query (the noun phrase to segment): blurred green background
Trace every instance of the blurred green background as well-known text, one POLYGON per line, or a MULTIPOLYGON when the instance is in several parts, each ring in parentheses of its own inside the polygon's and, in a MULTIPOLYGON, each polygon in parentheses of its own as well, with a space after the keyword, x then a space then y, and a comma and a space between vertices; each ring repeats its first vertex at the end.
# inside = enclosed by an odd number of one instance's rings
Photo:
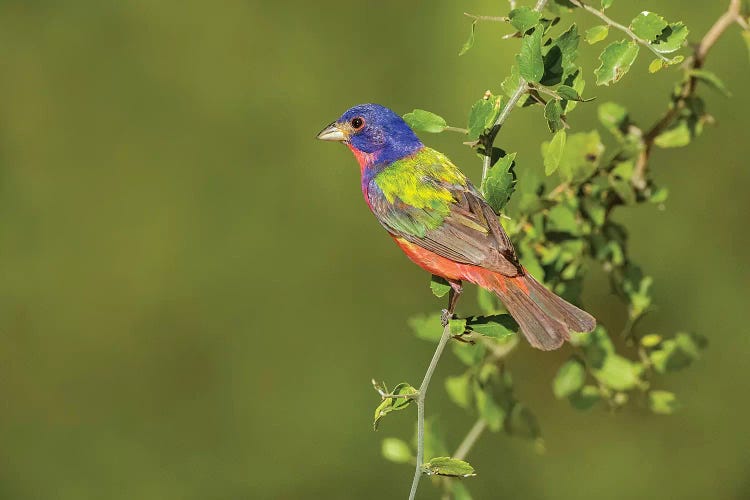
MULTIPOLYGON (((380 228, 361 199, 356 162, 344 147, 314 141, 317 131, 357 102, 380 102, 402 113, 417 107, 432 110, 461 127, 473 101, 505 78, 519 41, 498 39, 507 28, 482 23, 474 50, 457 58, 470 24, 463 11, 502 16, 508 9, 504 1, 427 2, 55 1, 0 1, 0 499, 196 499, 401 498, 406 496, 412 468, 388 463, 379 456, 382 437, 411 435, 414 414, 389 416, 376 434, 370 427, 376 398, 370 378, 418 383, 434 348, 408 332, 406 318, 444 306, 429 293, 426 274, 407 261, 380 228)), ((658 382, 677 394, 686 407, 674 417, 658 417, 635 407, 615 416, 601 409, 580 414, 551 395, 551 378, 569 351, 544 354, 523 344, 509 361, 519 396, 539 415, 548 451, 540 457, 526 441, 488 433, 470 455, 480 474, 468 484, 477 498, 567 499, 696 498, 750 498, 750 434, 747 430, 750 340, 745 315, 748 309, 748 127, 750 63, 736 26, 713 49, 707 67, 725 79, 735 95, 730 99, 701 89, 718 123, 687 149, 657 150, 652 158, 657 181, 672 190, 665 212, 651 206, 620 210, 616 218, 631 228, 632 257, 654 276, 658 312, 646 318, 644 329, 667 333, 688 328, 709 336, 710 347, 700 364, 658 382)), ((620 85, 594 89, 592 71, 600 46, 585 46, 581 60, 588 69, 586 95, 599 98, 572 115, 574 131, 596 127, 596 105, 609 99, 624 103, 639 123, 651 123, 664 109, 677 69, 648 76, 646 52, 620 85)), ((541 172, 540 142, 549 136, 540 111, 514 112, 497 144, 518 153, 521 188, 530 189, 541 172)), ((625 22, 647 7, 671 20, 685 20, 694 35, 705 32, 728 2, 615 2, 611 16, 625 22)), ((439 415, 451 448, 457 444, 474 420, 446 400, 441 377, 457 371, 457 361, 446 355, 428 401, 428 414, 439 415)), ((600 273, 594 273, 585 293, 587 307, 615 332, 625 316, 600 273)), ((477 179, 480 163, 455 133, 423 137, 477 179)), ((436 492, 425 482, 419 497, 436 498, 436 492)), ((598 23, 590 17, 575 15, 584 29, 598 23)))

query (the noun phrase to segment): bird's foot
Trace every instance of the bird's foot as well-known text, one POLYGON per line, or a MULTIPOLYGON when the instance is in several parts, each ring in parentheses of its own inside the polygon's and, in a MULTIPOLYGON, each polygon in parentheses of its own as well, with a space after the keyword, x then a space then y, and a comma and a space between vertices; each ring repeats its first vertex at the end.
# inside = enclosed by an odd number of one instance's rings
POLYGON ((448 324, 450 319, 452 319, 454 314, 448 311, 448 309, 442 309, 441 314, 441 325, 445 328, 448 324))

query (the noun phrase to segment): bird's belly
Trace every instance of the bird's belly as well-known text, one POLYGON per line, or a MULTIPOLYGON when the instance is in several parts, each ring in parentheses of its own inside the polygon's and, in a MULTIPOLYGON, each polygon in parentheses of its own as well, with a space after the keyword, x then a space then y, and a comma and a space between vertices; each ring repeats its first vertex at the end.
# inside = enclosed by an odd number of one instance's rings
POLYGON ((458 263, 412 243, 402 238, 394 237, 396 243, 413 262, 432 274, 451 280, 465 280, 483 287, 488 288, 496 285, 498 276, 493 272, 474 265, 458 263))

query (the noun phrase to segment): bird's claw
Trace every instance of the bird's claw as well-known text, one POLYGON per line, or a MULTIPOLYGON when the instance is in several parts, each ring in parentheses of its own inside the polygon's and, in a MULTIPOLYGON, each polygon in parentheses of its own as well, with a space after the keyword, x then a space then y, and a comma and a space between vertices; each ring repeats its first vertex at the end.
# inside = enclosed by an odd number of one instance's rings
POLYGON ((442 309, 441 314, 441 324, 444 328, 448 325, 449 321, 453 317, 453 313, 451 313, 446 309, 442 309))

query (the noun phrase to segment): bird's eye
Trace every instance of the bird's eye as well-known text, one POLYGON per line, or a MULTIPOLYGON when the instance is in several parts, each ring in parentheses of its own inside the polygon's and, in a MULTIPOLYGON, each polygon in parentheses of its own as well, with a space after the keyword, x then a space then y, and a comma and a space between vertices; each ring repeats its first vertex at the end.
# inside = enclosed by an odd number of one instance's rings
POLYGON ((351 126, 356 130, 357 130, 361 129, 364 125, 364 119, 360 117, 356 117, 351 120, 351 126))

